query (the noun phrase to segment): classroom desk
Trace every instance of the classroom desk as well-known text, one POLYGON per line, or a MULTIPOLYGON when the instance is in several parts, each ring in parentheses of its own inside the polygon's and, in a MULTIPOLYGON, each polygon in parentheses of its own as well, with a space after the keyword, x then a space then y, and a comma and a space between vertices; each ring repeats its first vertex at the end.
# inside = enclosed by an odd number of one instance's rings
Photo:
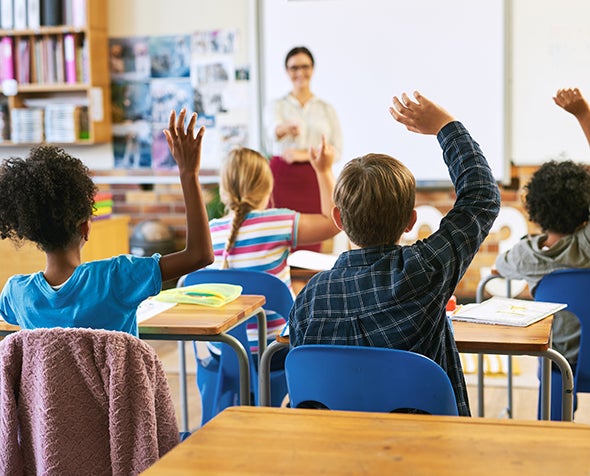
POLYGON ((239 475, 267 474, 296 475, 393 474, 438 475, 476 474, 480 476, 538 476, 542 474, 588 475, 590 468, 590 426, 564 422, 524 421, 458 417, 257 407, 229 407, 143 472, 143 476, 208 474, 239 475))
MULTIPOLYGON (((550 359, 558 365, 562 375, 562 420, 567 421, 573 420, 573 376, 571 368, 566 360, 561 354, 550 348, 551 328, 553 317, 550 316, 527 327, 520 327, 497 325, 492 325, 454 321, 453 324, 455 341, 460 352, 514 355, 528 355, 544 357, 542 374, 543 384, 543 391, 541 405, 541 417, 545 420, 549 419, 551 378, 551 369, 546 360, 550 359)), ((268 406, 270 401, 269 368, 271 357, 279 349, 289 345, 288 338, 279 338, 270 345, 261 359, 259 369, 259 391, 260 405, 268 406)), ((483 393, 483 387, 477 390, 483 393)))
MULTIPOLYGON (((221 307, 211 307, 183 304, 179 304, 159 314, 139 323, 139 335, 141 339, 160 340, 175 340, 183 343, 188 340, 209 341, 217 341, 226 343, 234 349, 238 357, 240 369, 240 402, 244 405, 250 405, 250 378, 249 363, 246 351, 240 342, 225 332, 255 315, 258 319, 259 351, 262 356, 266 347, 266 316, 262 308, 266 301, 264 296, 254 295, 242 295, 235 300, 221 307)), ((179 354, 180 364, 181 424, 183 431, 188 431, 188 410, 186 382, 186 363, 184 359, 184 346, 179 354)), ((0 336, 4 336, 21 329, 17 327, 0 320, 0 336)))
POLYGON ((262 307, 266 301, 265 297, 260 295, 242 295, 235 300, 221 307, 212 307, 184 304, 179 304, 139 323, 139 335, 141 339, 162 340, 179 340, 179 372, 181 403, 181 419, 183 431, 188 431, 188 402, 186 380, 186 367, 184 347, 184 341, 216 341, 223 342, 231 346, 236 353, 239 361, 240 383, 240 404, 245 405, 250 405, 250 373, 248 357, 246 351, 238 339, 225 333, 237 325, 256 315, 258 323, 259 355, 263 355, 266 345, 266 316, 262 307))
MULTIPOLYGON (((547 421, 550 417, 551 367, 549 360, 555 362, 560 370, 562 377, 562 420, 567 421, 573 420, 573 375, 571 367, 565 358, 559 353, 551 348, 551 328, 554 317, 550 316, 542 320, 525 327, 493 325, 453 321, 454 334, 457 345, 459 351, 465 353, 517 355, 542 356, 542 370, 543 392, 541 396, 541 418, 547 421)), ((483 416, 483 380, 478 380, 479 412, 483 416)))

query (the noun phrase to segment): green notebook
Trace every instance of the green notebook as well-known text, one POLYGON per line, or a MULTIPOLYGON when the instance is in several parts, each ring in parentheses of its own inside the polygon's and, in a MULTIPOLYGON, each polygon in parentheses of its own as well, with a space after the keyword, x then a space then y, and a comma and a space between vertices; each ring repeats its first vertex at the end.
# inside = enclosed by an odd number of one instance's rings
POLYGON ((219 307, 235 300, 242 294, 242 286, 222 283, 205 283, 169 289, 161 292, 153 298, 158 301, 201 305, 215 307, 219 307))

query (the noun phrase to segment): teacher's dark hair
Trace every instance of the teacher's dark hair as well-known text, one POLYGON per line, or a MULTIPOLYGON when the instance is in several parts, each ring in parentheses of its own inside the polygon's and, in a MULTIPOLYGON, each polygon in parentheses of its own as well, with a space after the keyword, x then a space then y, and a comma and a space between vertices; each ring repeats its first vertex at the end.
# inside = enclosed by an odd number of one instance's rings
POLYGON ((287 64, 289 60, 291 57, 302 53, 306 55, 310 58, 313 67, 315 65, 314 58, 311 52, 307 47, 303 46, 297 46, 293 48, 287 53, 287 54, 285 58, 285 68, 287 68, 287 64))

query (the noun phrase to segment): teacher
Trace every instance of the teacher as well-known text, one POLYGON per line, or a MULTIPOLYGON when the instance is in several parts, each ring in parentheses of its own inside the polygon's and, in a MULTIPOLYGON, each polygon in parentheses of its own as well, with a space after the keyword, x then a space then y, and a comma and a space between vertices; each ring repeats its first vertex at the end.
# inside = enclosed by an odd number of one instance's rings
MULTIPOLYGON (((311 91, 310 84, 315 65, 313 56, 309 49, 303 46, 296 46, 288 52, 285 59, 285 69, 292 83, 292 90, 286 95, 272 102, 265 111, 264 120, 269 152, 272 157, 270 163, 274 179, 274 184, 270 206, 277 208, 286 208, 305 213, 321 213, 319 189, 315 173, 309 161, 309 146, 318 147, 321 142, 321 137, 325 134, 326 142, 334 148, 335 161, 341 157, 342 143, 341 127, 335 111, 331 105, 315 96, 311 91)), ((321 243, 314 245, 296 248, 320 251, 321 243)))

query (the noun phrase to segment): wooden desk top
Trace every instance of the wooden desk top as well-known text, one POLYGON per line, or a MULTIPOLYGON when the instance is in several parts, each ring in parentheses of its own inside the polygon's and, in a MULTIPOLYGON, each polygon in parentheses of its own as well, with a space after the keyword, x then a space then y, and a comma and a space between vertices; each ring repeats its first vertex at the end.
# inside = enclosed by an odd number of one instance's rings
POLYGON ((525 327, 494 325, 453 321, 454 335, 458 350, 465 353, 479 353, 492 352, 496 353, 511 352, 543 352, 549 348, 553 315, 542 320, 525 327))
MULTIPOLYGON (((543 352, 549 348, 550 333, 553 317, 550 316, 527 327, 521 327, 473 323, 458 321, 453 321, 454 335, 459 352, 467 353, 479 353, 492 352, 496 353, 511 352, 543 352)), ((278 336, 276 340, 281 343, 289 344, 289 337, 278 336)))
MULTIPOLYGON (((242 295, 234 301, 219 308, 185 304, 179 304, 157 315, 146 320, 139 324, 139 333, 142 338, 148 339, 153 335, 157 336, 166 335, 198 335, 203 336, 219 334, 229 329, 246 317, 252 315, 265 304, 265 297, 257 295, 242 295)), ((0 320, 0 335, 4 335, 21 330, 17 327, 0 320)))
POLYGON ((347 474, 378 474, 449 475, 464 474, 518 476, 549 474, 588 475, 590 468, 590 426, 572 423, 507 420, 477 418, 328 411, 261 407, 229 407, 144 472, 145 476, 204 474, 244 475, 261 474, 301 475, 306 474, 342 475, 347 474))
POLYGON ((149 338, 152 334, 181 335, 197 334, 202 335, 217 335, 229 329, 246 317, 253 315, 256 311, 264 305, 266 301, 264 296, 258 295, 242 295, 235 300, 221 307, 210 307, 186 304, 179 304, 159 314, 144 321, 139 324, 139 333, 142 338, 149 338))

